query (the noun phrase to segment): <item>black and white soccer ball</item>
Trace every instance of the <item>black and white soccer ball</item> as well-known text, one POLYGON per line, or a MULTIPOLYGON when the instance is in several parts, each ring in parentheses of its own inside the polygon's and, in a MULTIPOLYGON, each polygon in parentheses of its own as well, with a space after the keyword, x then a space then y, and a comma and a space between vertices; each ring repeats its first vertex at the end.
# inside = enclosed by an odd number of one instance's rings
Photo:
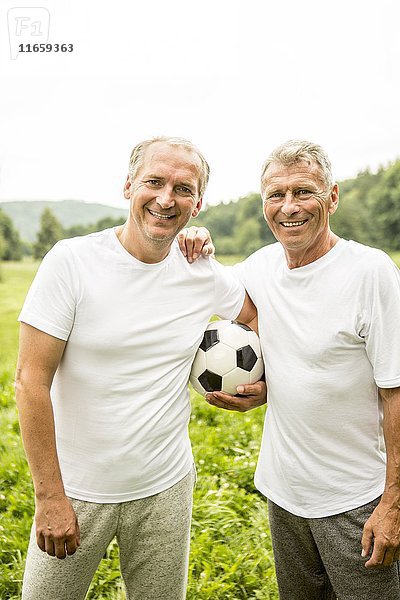
POLYGON ((191 371, 190 381, 196 391, 203 395, 207 392, 222 391, 234 395, 238 385, 255 383, 261 379, 264 369, 259 339, 256 333, 246 325, 236 321, 226 320, 219 320, 208 324, 201 343, 194 360, 191 371))

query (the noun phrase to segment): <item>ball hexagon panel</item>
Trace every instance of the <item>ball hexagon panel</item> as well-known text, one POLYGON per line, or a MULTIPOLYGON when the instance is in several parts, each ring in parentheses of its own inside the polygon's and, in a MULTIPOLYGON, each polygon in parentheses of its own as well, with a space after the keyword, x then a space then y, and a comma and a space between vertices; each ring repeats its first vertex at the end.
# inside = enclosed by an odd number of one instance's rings
POLYGON ((221 329, 219 333, 220 341, 235 349, 245 346, 249 344, 249 337, 248 332, 239 326, 237 324, 221 329))
POLYGON ((220 342, 208 350, 205 355, 206 359, 206 368, 211 371, 221 376, 230 371, 236 367, 236 351, 231 347, 220 342))
POLYGON ((243 347, 236 350, 237 362, 237 366, 246 371, 250 372, 253 368, 257 361, 257 356, 254 351, 250 345, 247 345, 243 347))
POLYGON ((218 330, 214 329, 210 329, 205 331, 200 347, 204 352, 206 352, 211 348, 217 344, 218 344, 219 340, 218 330))
POLYGON ((214 373, 206 369, 198 378, 201 385, 207 392, 211 392, 217 390, 222 390, 222 376, 214 373))

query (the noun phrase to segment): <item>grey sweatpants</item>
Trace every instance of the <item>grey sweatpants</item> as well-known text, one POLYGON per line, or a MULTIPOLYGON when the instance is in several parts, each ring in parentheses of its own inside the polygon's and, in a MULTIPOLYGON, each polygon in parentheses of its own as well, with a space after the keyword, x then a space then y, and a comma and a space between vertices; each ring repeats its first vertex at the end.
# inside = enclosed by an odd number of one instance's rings
POLYGON ((269 517, 280 600, 348 600, 400 600, 399 562, 387 568, 368 568, 364 566, 367 559, 361 557, 361 539, 364 524, 380 500, 376 499, 372 502, 353 510, 329 517, 308 519, 296 516, 268 500, 269 517))
POLYGON ((110 542, 115 536, 119 545, 121 571, 129 600, 184 600, 186 593, 193 488, 195 479, 195 473, 193 469, 187 476, 170 488, 151 497, 117 504, 100 504, 71 499, 81 529, 81 545, 75 554, 62 560, 50 556, 40 550, 36 544, 35 529, 33 525, 27 557, 23 585, 22 600, 83 600, 98 566, 110 542))

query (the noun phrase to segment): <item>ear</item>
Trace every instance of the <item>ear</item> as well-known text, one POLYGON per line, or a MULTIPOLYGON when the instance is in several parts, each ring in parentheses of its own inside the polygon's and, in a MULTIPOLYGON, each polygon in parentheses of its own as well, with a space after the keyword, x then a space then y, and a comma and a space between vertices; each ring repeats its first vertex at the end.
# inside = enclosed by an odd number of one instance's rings
POLYGON ((131 183, 129 173, 126 180, 126 181, 124 185, 124 189, 123 194, 125 199, 129 200, 130 198, 130 193, 131 183))
POLYGON ((268 222, 267 220, 265 206, 266 208, 266 203, 263 198, 262 196, 262 211, 263 217, 266 222, 268 222))
POLYGON ((338 207, 339 203, 339 188, 337 183, 335 183, 330 194, 329 201, 329 208, 328 210, 331 215, 335 213, 338 207))
POLYGON ((202 198, 200 198, 197 203, 191 214, 191 215, 193 218, 197 216, 199 213, 201 209, 202 205, 202 198))

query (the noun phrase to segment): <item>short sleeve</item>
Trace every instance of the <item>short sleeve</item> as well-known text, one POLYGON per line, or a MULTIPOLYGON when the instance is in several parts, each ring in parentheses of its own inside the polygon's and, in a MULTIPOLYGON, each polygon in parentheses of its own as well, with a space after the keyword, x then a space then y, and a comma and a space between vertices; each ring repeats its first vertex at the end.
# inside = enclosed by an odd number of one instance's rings
POLYGON ((65 242, 60 241, 45 256, 30 288, 18 320, 28 324, 50 335, 66 341, 71 331, 74 321, 76 304, 78 296, 79 282, 77 272, 74 266, 73 258, 70 250, 65 242))
POLYGON ((223 266, 214 259, 210 259, 210 263, 214 271, 215 279, 215 314, 224 319, 235 319, 241 311, 245 300, 245 290, 239 279, 234 274, 232 268, 223 266))
POLYGON ((377 386, 384 388, 391 388, 400 386, 400 271, 388 256, 383 253, 379 253, 381 260, 373 265, 369 286, 370 292, 368 323, 365 333, 366 352, 374 370, 374 376, 377 386))

